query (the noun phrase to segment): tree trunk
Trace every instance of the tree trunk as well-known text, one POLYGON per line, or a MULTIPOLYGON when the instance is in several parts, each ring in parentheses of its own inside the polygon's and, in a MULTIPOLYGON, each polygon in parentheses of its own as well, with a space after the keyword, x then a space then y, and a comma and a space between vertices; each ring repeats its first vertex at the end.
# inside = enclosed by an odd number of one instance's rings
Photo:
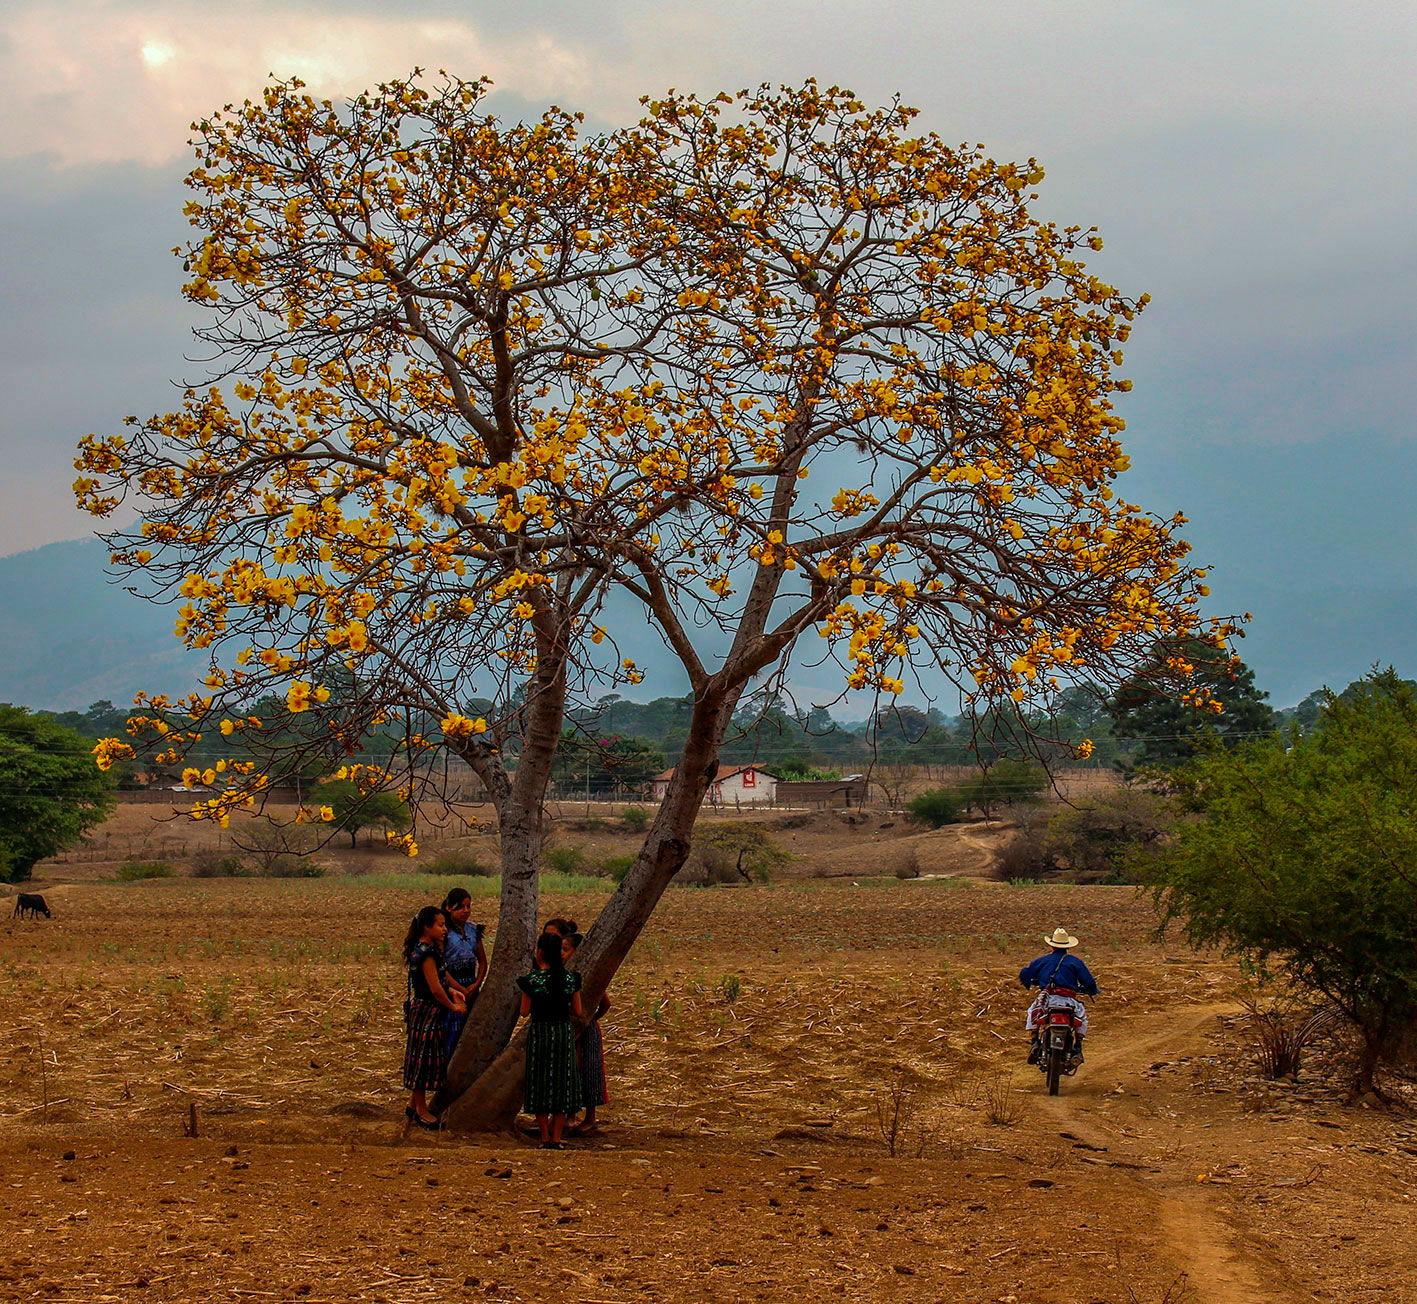
POLYGON ((502 878, 497 930, 488 973, 450 1061, 446 1086, 440 1094, 436 1105, 441 1112, 457 1099, 493 1065, 512 1037, 519 1011, 515 980, 530 969, 539 929, 539 874, 543 835, 543 800, 563 723, 565 696, 564 663, 544 663, 535 679, 522 753, 510 788, 499 809, 502 878))
MULTIPOLYGON (((639 856, 586 935, 573 966, 582 973, 582 1007, 593 1010, 659 902, 666 888, 688 857, 694 822, 716 771, 719 739, 739 697, 737 692, 717 693, 696 703, 689 734, 674 775, 639 856)), ((509 1128, 520 1108, 523 1070, 523 1039, 518 1037, 486 1063, 465 1051, 466 1031, 453 1060, 460 1067, 456 1078, 450 1069, 444 1125, 460 1131, 495 1131, 509 1128), (479 1063, 477 1073, 466 1074, 469 1063, 479 1063)), ((497 991, 500 1010, 486 1012, 486 1018, 514 1026, 519 1008, 512 985, 493 988, 490 975, 483 992, 497 991)), ((475 1014, 492 1001, 485 993, 475 1008, 475 1014)), ((497 952, 503 951, 499 935, 497 952)))
POLYGON ((1382 1057, 1384 1046, 1384 1039, 1381 1034, 1362 1029, 1363 1040, 1359 1055, 1358 1078, 1355 1090, 1355 1098, 1371 1097, 1381 1100, 1385 1098, 1375 1085, 1375 1074, 1382 1057))

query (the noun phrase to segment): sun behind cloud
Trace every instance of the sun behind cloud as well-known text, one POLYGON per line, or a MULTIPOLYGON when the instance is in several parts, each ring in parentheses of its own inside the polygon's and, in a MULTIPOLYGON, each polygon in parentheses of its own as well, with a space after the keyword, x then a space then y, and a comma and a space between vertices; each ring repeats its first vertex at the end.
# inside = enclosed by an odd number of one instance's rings
POLYGON ((116 4, 93 0, 37 0, 6 7, 0 17, 0 85, 5 86, 7 131, 0 135, 0 156, 48 155, 69 166, 126 162, 160 164, 185 155, 189 123, 226 103, 257 95, 270 76, 300 76, 315 94, 342 95, 418 68, 447 68, 466 77, 489 76, 498 86, 529 98, 556 98, 586 91, 590 62, 577 48, 545 32, 528 30, 507 36, 487 37, 472 23, 447 18, 420 20, 405 13, 331 13, 313 6, 265 3, 229 7, 185 2, 116 4))

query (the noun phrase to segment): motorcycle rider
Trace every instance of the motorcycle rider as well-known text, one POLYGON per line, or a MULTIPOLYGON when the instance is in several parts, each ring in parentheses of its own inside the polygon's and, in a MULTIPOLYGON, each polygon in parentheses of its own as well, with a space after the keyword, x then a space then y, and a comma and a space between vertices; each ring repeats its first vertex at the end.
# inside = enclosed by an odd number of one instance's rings
POLYGON ((1028 1060, 1030 1064, 1037 1063, 1042 1050, 1038 1029, 1040 1019, 1046 1008, 1068 1008, 1076 1018, 1074 1063, 1082 1063, 1082 1044, 1088 1028, 1087 1010, 1077 993, 1097 996, 1098 988, 1095 980, 1081 959, 1071 952, 1080 942, 1061 926, 1043 939, 1051 948, 1050 952, 1034 960, 1020 971, 1019 980, 1026 990, 1037 986, 1041 991, 1028 1010, 1026 1025, 1032 1037, 1028 1060))

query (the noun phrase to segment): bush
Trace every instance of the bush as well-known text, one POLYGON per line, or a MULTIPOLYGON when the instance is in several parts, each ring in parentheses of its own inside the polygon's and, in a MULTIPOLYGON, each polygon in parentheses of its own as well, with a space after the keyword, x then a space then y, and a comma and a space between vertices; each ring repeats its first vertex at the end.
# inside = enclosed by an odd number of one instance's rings
POLYGON ((423 867, 423 872, 433 875, 455 877, 494 877, 498 871, 487 865, 473 851, 462 849, 449 849, 440 853, 423 867))
POLYGON ((278 878, 314 878, 323 877, 326 873, 325 867, 302 856, 291 854, 277 855, 263 869, 264 876, 278 878))
POLYGON ((243 876, 249 872, 244 862, 240 857, 209 849, 197 853, 192 860, 191 873, 194 878, 211 878, 243 876))
POLYGON ((1306 997, 1333 1005, 1363 1035, 1356 1088, 1375 1092, 1374 1074, 1382 1062, 1399 1062, 1417 1036, 1417 690, 1390 671, 1375 674, 1330 702, 1316 731, 1308 737, 1259 741, 1227 750, 1214 749, 1171 778, 1194 818, 1181 821, 1147 869, 1163 909, 1163 924, 1180 923, 1189 942, 1198 947, 1214 946, 1278 973, 1306 997))
POLYGON ((920 794, 911 800, 906 807, 909 818, 914 821, 926 824, 933 828, 939 828, 959 821, 967 804, 958 789, 945 787, 931 790, 920 794))
POLYGON ((551 848, 543 851, 542 860, 544 868, 552 872, 568 875, 573 875, 584 872, 587 862, 586 856, 579 845, 551 848))
POLYGON ((766 829, 755 823, 742 821, 695 829, 693 848, 685 865, 676 876, 676 881, 698 886, 739 884, 749 882, 768 883, 774 869, 791 860, 791 855, 777 846, 766 829))
POLYGON ((633 832, 642 832, 647 826, 650 820, 650 811, 636 804, 625 808, 621 815, 622 820, 633 832))
POLYGON ((916 879, 921 876, 921 867, 918 849, 912 846, 904 851, 897 861, 895 872, 895 877, 901 880, 916 879))
POLYGON ((1047 859, 1066 865, 1075 875, 1113 884, 1136 882, 1146 859, 1158 852, 1161 840, 1175 823, 1163 799, 1138 788, 1120 788, 1080 799, 1077 805, 1059 810, 1048 825, 1042 840, 1047 859))
POLYGON ((280 877, 289 876, 275 873, 273 866, 281 857, 297 857, 313 849, 320 839, 320 835, 314 828, 304 824, 280 824, 268 819, 263 823, 254 823, 241 829, 242 842, 233 834, 233 842, 255 860, 255 874, 265 877, 280 877))
POLYGON ((1014 837, 996 853, 994 865, 999 879, 1011 883, 1034 883, 1044 876, 1052 873, 1059 867, 1049 854, 1042 834, 1037 830, 1029 830, 1014 837))
POLYGON ((117 876, 120 881, 137 881, 156 878, 164 878, 176 876, 177 870, 170 862, 159 860, 146 861, 131 859, 118 866, 117 876))
POLYGON ((607 857, 601 861, 600 873, 611 878, 618 884, 624 880, 634 863, 635 857, 626 855, 607 857))

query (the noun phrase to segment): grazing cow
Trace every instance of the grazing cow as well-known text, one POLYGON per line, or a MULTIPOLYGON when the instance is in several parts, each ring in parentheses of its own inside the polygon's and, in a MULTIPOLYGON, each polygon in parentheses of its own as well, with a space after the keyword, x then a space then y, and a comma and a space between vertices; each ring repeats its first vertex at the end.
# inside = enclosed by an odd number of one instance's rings
POLYGON ((27 915, 32 918, 36 917, 41 914, 47 918, 51 918, 51 911, 42 895, 21 893, 17 897, 16 907, 12 917, 17 916, 22 918, 27 915))

